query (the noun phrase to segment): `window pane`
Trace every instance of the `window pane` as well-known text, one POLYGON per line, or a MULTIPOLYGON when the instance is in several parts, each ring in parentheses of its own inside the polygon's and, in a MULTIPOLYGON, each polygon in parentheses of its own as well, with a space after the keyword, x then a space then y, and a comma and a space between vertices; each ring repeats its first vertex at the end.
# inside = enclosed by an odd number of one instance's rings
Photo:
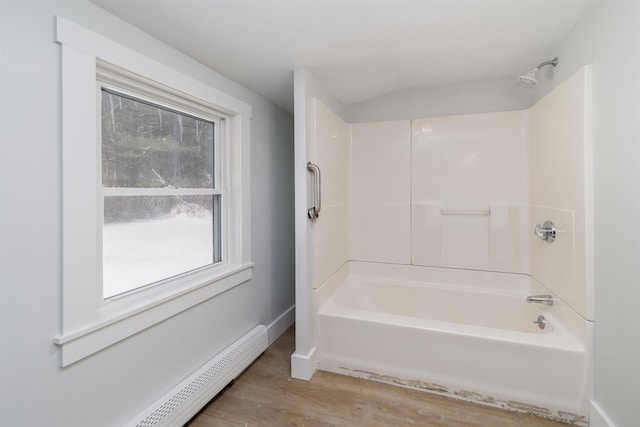
POLYGON ((102 183, 104 187, 157 188, 214 188, 214 123, 122 95, 102 88, 101 109, 102 151, 102 183))
POLYGON ((209 195, 207 196, 122 196, 104 197, 103 249, 103 298, 107 298, 221 261, 220 218, 220 195, 209 195))

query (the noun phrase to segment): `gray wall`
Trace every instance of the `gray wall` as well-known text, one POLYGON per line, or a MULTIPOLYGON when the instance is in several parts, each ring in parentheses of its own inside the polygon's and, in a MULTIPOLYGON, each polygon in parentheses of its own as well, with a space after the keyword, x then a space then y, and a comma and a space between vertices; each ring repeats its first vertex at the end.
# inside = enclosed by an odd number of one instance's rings
POLYGON ((0 426, 111 426, 123 424, 230 343, 257 324, 270 324, 294 305, 293 153, 293 116, 253 93, 164 45, 85 1, 2 1, 0 5, 1 23, 1 69, 0 236, 0 325, 1 331, 0 426), (60 368, 60 353, 52 340, 61 330, 61 226, 60 47, 54 41, 54 18, 57 14, 98 32, 247 102, 253 106, 251 158, 252 162, 252 243, 255 266, 252 280, 64 369, 60 368))
POLYGON ((417 88, 391 93, 345 107, 345 120, 350 123, 361 122, 408 119, 502 111, 508 111, 526 109, 532 105, 535 92, 534 87, 517 83, 515 76, 506 76, 497 78, 446 85, 442 85, 417 88))
POLYGON ((552 80, 543 81, 538 85, 537 98, 541 97, 584 64, 593 63, 593 109, 595 228, 595 276, 594 375, 595 393, 594 400, 617 427, 636 427, 640 425, 640 302, 640 28, 640 2, 607 2, 597 7, 565 37, 563 41, 549 53, 549 58, 558 55, 561 61, 552 80))

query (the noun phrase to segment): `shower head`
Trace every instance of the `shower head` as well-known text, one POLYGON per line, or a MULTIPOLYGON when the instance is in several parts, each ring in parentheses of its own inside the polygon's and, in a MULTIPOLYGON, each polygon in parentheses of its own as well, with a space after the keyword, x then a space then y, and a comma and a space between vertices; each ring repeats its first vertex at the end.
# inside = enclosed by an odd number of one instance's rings
POLYGON ((543 67, 547 65, 551 65, 555 68, 558 64, 558 56, 552 60, 543 62, 533 69, 525 74, 518 76, 517 79, 518 81, 529 84, 534 85, 537 83, 536 73, 543 67))
POLYGON ((535 69, 534 69, 523 75, 518 76, 517 79, 520 82, 529 84, 534 85, 538 82, 535 76, 537 70, 535 69))

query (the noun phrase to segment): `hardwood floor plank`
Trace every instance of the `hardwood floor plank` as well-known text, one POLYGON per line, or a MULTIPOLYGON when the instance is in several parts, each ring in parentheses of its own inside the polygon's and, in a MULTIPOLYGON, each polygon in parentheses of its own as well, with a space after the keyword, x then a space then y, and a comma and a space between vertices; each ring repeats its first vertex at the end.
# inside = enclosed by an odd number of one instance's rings
POLYGON ((190 427, 289 426, 310 426, 314 427, 335 426, 357 426, 378 427, 401 426, 468 427, 567 427, 565 424, 532 416, 479 405, 423 392, 321 371, 317 371, 310 382, 290 378, 290 357, 295 348, 294 331, 292 326, 230 386, 217 396, 190 422, 190 427))

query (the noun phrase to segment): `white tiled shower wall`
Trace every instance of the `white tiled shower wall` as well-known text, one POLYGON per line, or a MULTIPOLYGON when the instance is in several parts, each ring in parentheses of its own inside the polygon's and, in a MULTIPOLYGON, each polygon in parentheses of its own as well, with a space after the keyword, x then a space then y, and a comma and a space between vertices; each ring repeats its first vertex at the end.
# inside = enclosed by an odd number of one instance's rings
POLYGON ((587 319, 593 319, 590 254, 591 177, 590 160, 590 67, 585 67, 528 110, 369 123, 347 124, 319 101, 314 101, 316 162, 322 170, 322 213, 316 223, 316 287, 321 286, 346 260, 351 260, 510 272, 530 274, 587 319), (546 243, 533 235, 534 225, 551 219, 560 232, 554 243, 546 243))
POLYGON ((412 218, 414 263, 421 265, 500 271, 521 272, 526 269, 526 257, 522 256, 523 250, 519 233, 513 233, 520 228, 512 222, 523 219, 517 208, 525 205, 528 197, 527 179, 528 175, 527 155, 528 139, 525 131, 527 114, 522 111, 516 111, 412 120, 412 188, 413 214, 412 218))
POLYGON ((410 128, 409 121, 393 121, 351 125, 351 148, 349 194, 350 198, 349 215, 349 259, 391 263, 409 264, 411 260, 410 240, 411 236, 411 216, 410 212, 411 188, 410 163, 411 159, 410 128))

